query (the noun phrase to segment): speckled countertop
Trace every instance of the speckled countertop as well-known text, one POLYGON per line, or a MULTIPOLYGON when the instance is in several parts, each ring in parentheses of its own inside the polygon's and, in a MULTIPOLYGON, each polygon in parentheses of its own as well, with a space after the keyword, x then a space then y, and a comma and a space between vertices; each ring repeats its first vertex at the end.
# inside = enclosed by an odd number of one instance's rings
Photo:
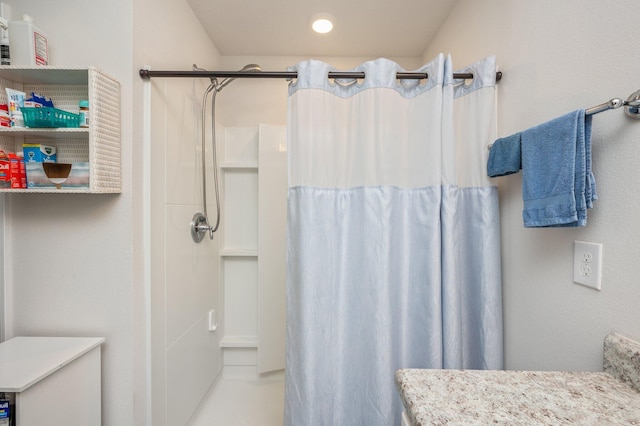
POLYGON ((555 372, 403 369, 396 371, 396 382, 406 413, 414 426, 438 425, 475 425, 498 424, 521 425, 555 425, 562 424, 595 425, 640 425, 640 344, 613 333, 605 338, 604 361, 604 372, 555 372))

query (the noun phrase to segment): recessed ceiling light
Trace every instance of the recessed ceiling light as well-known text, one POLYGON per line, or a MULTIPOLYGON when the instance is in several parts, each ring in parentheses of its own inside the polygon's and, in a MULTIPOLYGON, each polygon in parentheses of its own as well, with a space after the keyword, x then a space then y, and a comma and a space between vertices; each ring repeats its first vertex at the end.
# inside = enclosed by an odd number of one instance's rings
POLYGON ((311 16, 309 22, 311 26, 314 31, 320 34, 325 34, 331 31, 335 24, 336 18, 332 15, 328 13, 318 13, 311 16))

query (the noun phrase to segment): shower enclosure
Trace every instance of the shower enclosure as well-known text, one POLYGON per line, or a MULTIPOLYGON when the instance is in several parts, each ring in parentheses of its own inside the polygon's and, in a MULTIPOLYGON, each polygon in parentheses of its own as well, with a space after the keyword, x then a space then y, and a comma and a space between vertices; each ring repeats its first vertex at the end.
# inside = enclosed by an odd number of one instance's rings
MULTIPOLYGON (((185 424, 221 369, 219 338, 216 332, 209 331, 209 313, 219 305, 218 285, 219 263, 217 241, 207 239, 199 244, 194 243, 189 232, 189 222, 194 212, 202 210, 200 147, 200 99, 207 86, 202 82, 156 80, 144 86, 147 144, 145 163, 149 180, 147 184, 149 225, 147 231, 149 243, 148 263, 145 267, 149 276, 148 303, 149 327, 150 387, 153 424, 161 426, 185 424)), ((206 165, 209 169, 208 177, 212 175, 210 158, 206 165)))
MULTIPOLYGON (((204 149, 202 143, 202 99, 211 82, 207 79, 155 79, 145 86, 145 104, 148 109, 146 125, 149 178, 149 263, 146 267, 150 278, 149 292, 151 387, 153 425, 186 424, 207 391, 223 371, 258 376, 258 372, 282 369, 284 365, 284 233, 286 202, 286 149, 283 126, 223 126, 218 122, 215 129, 218 163, 221 216, 220 226, 215 239, 203 238, 199 244, 193 241, 189 227, 194 212, 208 212, 207 226, 216 224, 216 213, 211 120, 211 109, 207 112, 204 149), (203 190, 207 189, 206 211, 203 207, 203 190), (270 239, 282 240, 279 249, 270 239), (273 211, 280 204, 282 212, 273 211)), ((240 91, 242 84, 220 79, 218 83, 228 94, 217 98, 218 108, 240 91)))

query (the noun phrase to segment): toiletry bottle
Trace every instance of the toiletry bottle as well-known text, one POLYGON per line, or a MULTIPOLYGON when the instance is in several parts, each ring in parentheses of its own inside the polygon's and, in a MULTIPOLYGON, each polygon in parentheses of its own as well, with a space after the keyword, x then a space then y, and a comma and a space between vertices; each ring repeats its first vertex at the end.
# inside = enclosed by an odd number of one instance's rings
POLYGON ((8 20, 4 18, 0 17, 0 65, 11 65, 10 54, 9 34, 8 29, 8 20))
POLYGON ((80 117, 79 122, 79 127, 84 128, 88 128, 89 126, 89 102, 86 100, 82 100, 80 101, 79 102, 79 113, 80 117))
POLYGON ((32 17, 28 15, 23 15, 22 21, 9 21, 9 32, 11 35, 11 61, 12 65, 24 65, 28 66, 41 65, 49 65, 48 43, 46 35, 36 26, 34 25, 32 17))

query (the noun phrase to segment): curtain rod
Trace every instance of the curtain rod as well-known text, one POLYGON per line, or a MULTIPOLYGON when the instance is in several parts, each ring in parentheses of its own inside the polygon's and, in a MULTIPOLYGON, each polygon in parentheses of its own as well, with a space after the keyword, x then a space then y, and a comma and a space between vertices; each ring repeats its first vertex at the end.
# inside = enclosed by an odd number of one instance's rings
MULTIPOLYGON (((140 69, 139 74, 142 79, 149 79, 153 77, 178 77, 211 78, 281 78, 292 79, 297 78, 297 71, 262 71, 258 72, 236 71, 203 71, 199 70, 189 71, 160 71, 140 69)), ((345 78, 349 79, 358 78, 365 78, 365 72, 328 72, 328 78, 345 78)), ((399 79, 424 79, 428 78, 428 73, 402 72, 398 72, 396 76, 399 79)), ((453 73, 454 79, 473 79, 474 75, 471 73, 453 73)), ((500 81, 502 77, 502 72, 498 71, 496 74, 496 82, 500 81)))

